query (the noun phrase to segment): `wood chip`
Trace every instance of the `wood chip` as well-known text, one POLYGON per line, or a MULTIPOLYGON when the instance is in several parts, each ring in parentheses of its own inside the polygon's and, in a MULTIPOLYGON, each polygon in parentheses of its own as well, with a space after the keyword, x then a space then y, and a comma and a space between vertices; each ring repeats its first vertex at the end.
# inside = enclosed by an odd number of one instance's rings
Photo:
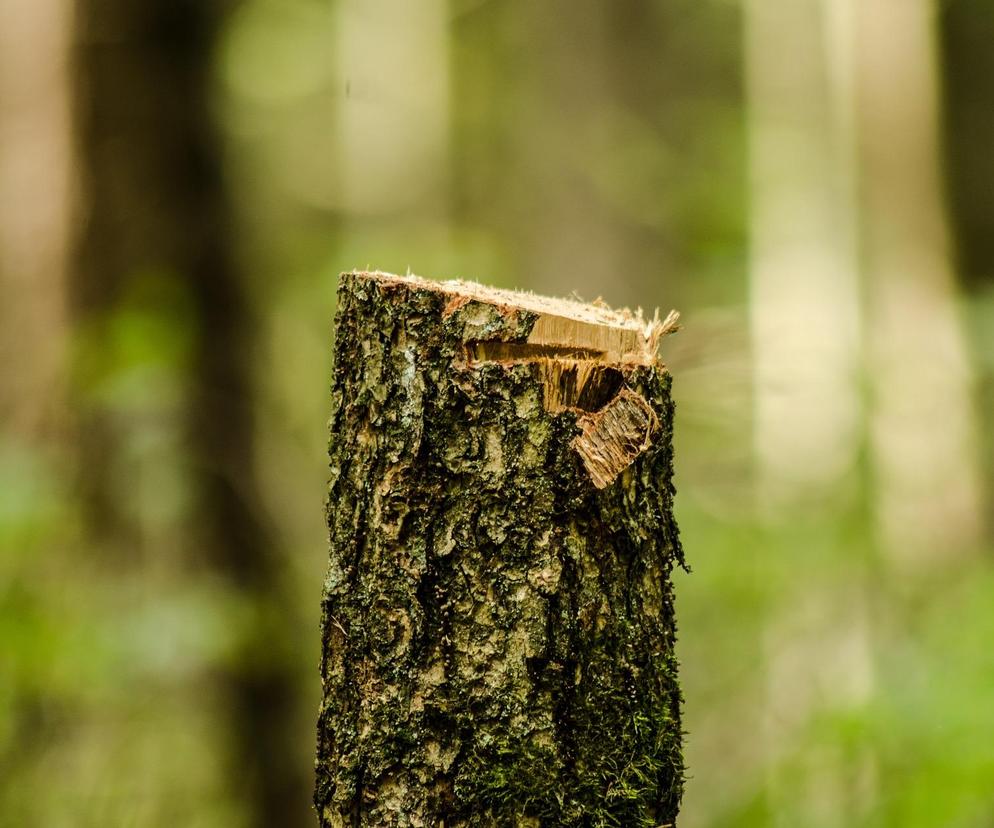
POLYGON ((573 446, 579 454, 594 485, 599 489, 603 489, 615 480, 622 471, 633 463, 637 457, 651 445, 653 434, 658 426, 656 414, 642 396, 626 387, 600 410, 583 416, 577 422, 583 432, 573 440, 573 446))

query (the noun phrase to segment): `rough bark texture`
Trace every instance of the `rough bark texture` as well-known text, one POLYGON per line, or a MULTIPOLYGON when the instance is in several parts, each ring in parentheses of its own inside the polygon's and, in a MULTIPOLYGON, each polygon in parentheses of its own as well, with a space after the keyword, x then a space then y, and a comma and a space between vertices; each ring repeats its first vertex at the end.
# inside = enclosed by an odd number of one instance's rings
POLYGON ((365 826, 657 826, 674 824, 682 790, 683 769, 671 569, 683 559, 673 515, 670 378, 661 364, 616 366, 619 383, 600 383, 601 399, 584 399, 584 408, 546 408, 540 360, 474 361, 466 345, 482 341, 524 342, 536 320, 536 313, 475 300, 457 302, 425 285, 358 272, 341 277, 331 427, 330 564, 324 591, 322 672, 324 696, 319 719, 316 803, 322 827, 365 826), (627 451, 634 459, 615 479, 598 489, 578 450, 577 439, 597 425, 590 418, 629 391, 651 409, 627 451))

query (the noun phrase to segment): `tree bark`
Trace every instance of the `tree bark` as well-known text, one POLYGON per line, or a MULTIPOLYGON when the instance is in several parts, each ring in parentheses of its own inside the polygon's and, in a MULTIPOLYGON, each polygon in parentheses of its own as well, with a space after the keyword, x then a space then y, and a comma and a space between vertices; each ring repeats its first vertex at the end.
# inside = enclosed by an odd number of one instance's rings
POLYGON ((365 273, 344 274, 340 283, 331 429, 331 477, 328 507, 331 553, 323 600, 323 702, 319 718, 316 804, 322 826, 660 826, 674 823, 682 791, 683 767, 671 570, 684 561, 673 516, 671 378, 654 354, 665 327, 606 309, 467 285, 365 273))

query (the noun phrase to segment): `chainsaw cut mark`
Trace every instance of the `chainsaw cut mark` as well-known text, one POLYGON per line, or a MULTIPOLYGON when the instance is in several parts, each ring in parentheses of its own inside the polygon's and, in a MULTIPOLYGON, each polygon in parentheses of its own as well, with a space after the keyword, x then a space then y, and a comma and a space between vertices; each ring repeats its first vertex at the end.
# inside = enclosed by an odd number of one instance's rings
POLYGON ((605 355, 603 351, 583 348, 578 346, 568 345, 522 343, 499 341, 471 341, 466 347, 470 361, 477 362, 497 361, 502 362, 533 362, 545 359, 584 360, 592 362, 605 362, 605 355))

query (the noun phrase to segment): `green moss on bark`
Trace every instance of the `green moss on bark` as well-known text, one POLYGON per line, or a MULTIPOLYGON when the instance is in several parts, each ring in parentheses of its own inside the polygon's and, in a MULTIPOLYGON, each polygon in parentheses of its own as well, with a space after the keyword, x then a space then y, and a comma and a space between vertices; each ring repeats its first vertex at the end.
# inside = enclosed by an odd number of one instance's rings
POLYGON ((659 366, 625 368, 624 383, 647 400, 661 423, 649 448, 607 488, 595 489, 571 443, 579 432, 575 409, 552 414, 543 405, 541 381, 535 364, 467 363, 464 345, 480 340, 525 341, 536 315, 472 301, 453 307, 439 291, 362 274, 344 274, 340 285, 333 392, 328 513, 331 553, 323 600, 323 700, 318 728, 316 803, 322 827, 336 826, 655 826, 674 823, 682 790, 683 770, 671 571, 682 559, 673 510, 670 376, 659 366))

